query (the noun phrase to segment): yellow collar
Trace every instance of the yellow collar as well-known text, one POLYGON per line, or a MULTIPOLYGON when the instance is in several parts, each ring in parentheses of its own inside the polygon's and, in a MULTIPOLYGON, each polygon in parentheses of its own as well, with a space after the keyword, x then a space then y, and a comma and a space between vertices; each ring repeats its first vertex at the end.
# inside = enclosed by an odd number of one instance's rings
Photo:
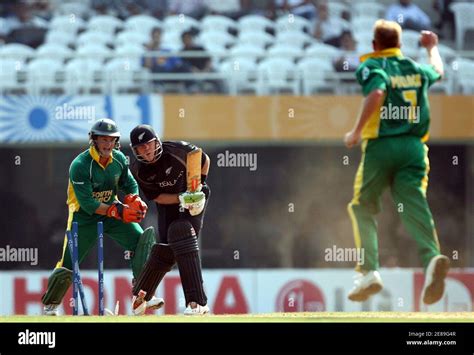
POLYGON ((107 163, 104 167, 100 162, 100 155, 96 148, 93 146, 92 145, 89 149, 89 152, 94 161, 96 161, 104 170, 113 160, 113 153, 112 151, 108 161, 107 162, 107 163))
POLYGON ((370 58, 392 57, 395 56, 403 56, 403 55, 400 49, 401 48, 388 48, 380 51, 376 51, 371 53, 366 54, 360 57, 360 61, 361 63, 370 58))

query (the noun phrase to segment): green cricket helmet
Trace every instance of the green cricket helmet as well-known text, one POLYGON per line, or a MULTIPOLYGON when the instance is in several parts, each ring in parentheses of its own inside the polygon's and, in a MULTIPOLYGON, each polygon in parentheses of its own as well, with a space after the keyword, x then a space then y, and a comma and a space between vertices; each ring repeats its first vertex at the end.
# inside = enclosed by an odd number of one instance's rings
POLYGON ((115 150, 120 148, 119 138, 120 140, 120 133, 117 124, 111 119, 107 118, 103 118, 96 121, 91 128, 89 134, 89 141, 91 145, 94 144, 95 146, 95 141, 98 136, 116 137, 115 150))

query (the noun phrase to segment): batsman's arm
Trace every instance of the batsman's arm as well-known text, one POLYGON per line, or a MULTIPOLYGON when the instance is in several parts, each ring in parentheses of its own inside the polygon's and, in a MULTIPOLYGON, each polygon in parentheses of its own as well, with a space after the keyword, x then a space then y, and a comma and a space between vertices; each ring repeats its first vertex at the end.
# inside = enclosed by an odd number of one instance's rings
POLYGON ((179 194, 175 194, 163 193, 159 195, 153 200, 159 204, 167 205, 174 204, 179 204, 179 194))
MULTIPOLYGON (((180 203, 179 198, 180 194, 160 193, 154 200, 156 203, 165 205, 178 204, 180 203)), ((202 161, 203 161, 201 169, 201 179, 203 183, 209 172, 210 166, 210 159, 208 155, 203 152, 202 157, 202 161)))

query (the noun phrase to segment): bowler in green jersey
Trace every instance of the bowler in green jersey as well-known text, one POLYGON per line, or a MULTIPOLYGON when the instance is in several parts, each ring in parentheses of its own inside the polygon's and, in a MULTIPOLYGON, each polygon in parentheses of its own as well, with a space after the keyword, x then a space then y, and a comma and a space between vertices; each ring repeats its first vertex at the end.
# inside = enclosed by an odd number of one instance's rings
POLYGON ((428 88, 443 77, 443 65, 437 46, 438 40, 437 35, 429 31, 421 31, 420 42, 427 51, 430 65, 423 65, 403 56, 401 49, 402 30, 397 22, 379 20, 375 23, 373 44, 374 52, 363 56, 356 75, 365 97, 362 109, 354 128, 344 136, 345 145, 350 148, 361 142, 362 156, 354 184, 354 196, 348 206, 348 211, 352 221, 356 247, 364 251, 364 263, 357 265, 356 269, 359 273, 348 296, 349 300, 363 302, 383 288, 383 283, 379 271, 377 228, 375 216, 381 209, 381 195, 386 188, 390 188, 396 206, 403 206, 400 216, 408 232, 415 240, 420 258, 425 271, 425 282, 421 297, 424 303, 428 305, 439 301, 443 296, 450 260, 440 252, 440 248, 432 215, 426 199, 429 167, 427 140, 429 136, 430 114, 428 95, 428 88))

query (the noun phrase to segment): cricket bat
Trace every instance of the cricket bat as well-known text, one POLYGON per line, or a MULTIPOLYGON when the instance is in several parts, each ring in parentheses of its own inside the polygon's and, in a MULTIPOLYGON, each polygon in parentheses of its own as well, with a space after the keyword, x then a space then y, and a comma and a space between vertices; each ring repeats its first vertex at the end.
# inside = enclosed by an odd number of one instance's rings
POLYGON ((195 192, 195 191, 201 183, 201 167, 202 151, 200 148, 192 151, 187 154, 186 171, 187 169, 187 191, 191 192, 195 192))

